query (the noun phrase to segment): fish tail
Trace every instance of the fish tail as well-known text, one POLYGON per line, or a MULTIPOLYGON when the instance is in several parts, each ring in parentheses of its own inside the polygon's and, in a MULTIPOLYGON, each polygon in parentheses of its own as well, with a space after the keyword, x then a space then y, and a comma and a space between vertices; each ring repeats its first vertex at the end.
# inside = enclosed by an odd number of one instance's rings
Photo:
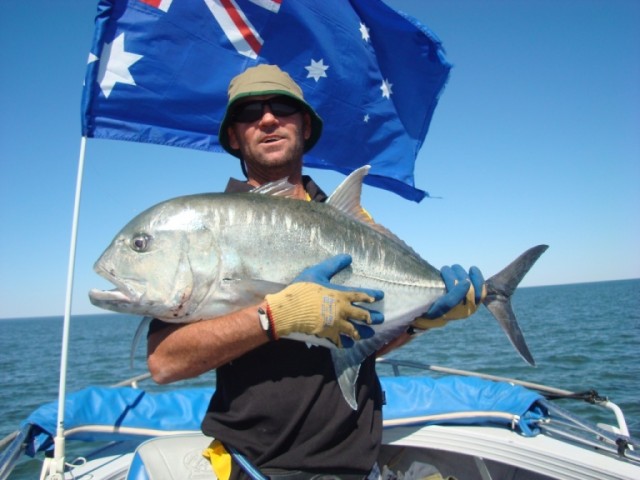
POLYGON ((511 305, 511 297, 523 278, 538 259, 547 249, 549 245, 539 245, 528 250, 497 274, 488 279, 486 283, 487 294, 483 303, 496 319, 515 348, 525 361, 535 367, 535 362, 525 340, 511 305))

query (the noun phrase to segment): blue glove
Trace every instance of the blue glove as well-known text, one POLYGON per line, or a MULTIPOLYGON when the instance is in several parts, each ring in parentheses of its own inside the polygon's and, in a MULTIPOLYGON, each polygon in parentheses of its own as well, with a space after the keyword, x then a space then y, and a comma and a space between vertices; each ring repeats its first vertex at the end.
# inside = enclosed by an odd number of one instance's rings
MULTIPOLYGON (((364 293, 372 297, 377 301, 381 300, 384 296, 384 292, 380 290, 343 286, 330 283, 330 279, 352 263, 352 257, 347 254, 340 254, 323 261, 315 266, 305 268, 291 283, 302 282, 311 282, 319 284, 325 287, 341 291, 356 292, 364 293)), ((375 333, 373 329, 361 323, 351 321, 362 339, 371 338, 375 333)), ((384 317, 382 313, 373 310, 369 310, 362 307, 356 307, 368 311, 373 325, 383 323, 384 317)), ((349 347, 353 346, 353 339, 345 335, 341 335, 342 347, 349 347)))
POLYGON ((468 317, 474 313, 486 295, 486 289, 481 271, 476 267, 471 267, 468 274, 461 266, 456 264, 451 267, 445 266, 441 268, 441 275, 445 284, 446 292, 432 304, 427 312, 413 322, 412 326, 421 330, 443 326, 449 321, 468 317))
POLYGON ((344 254, 335 256, 305 270, 293 280, 291 284, 279 293, 266 295, 267 311, 274 339, 293 333, 304 333, 326 338, 339 347, 349 347, 353 345, 353 339, 368 338, 374 334, 374 330, 363 323, 376 324, 383 322, 383 316, 380 312, 368 310, 355 303, 374 302, 383 298, 383 292, 378 290, 341 286, 330 283, 330 279, 340 271, 350 265, 352 260, 349 255, 344 254))

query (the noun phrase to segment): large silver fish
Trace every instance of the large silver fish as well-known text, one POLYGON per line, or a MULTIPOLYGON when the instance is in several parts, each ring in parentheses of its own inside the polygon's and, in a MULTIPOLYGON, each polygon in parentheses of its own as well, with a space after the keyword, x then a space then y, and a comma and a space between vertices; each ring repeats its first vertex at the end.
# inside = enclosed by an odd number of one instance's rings
MULTIPOLYGON (((118 288, 109 291, 91 290, 89 296, 93 305, 114 311, 158 318, 168 322, 185 323, 214 317, 260 302, 266 294, 279 291, 304 269, 336 254, 347 253, 353 257, 353 264, 333 278, 334 283, 384 290, 385 298, 369 307, 384 313, 385 323, 373 326, 376 333, 373 337, 356 342, 352 348, 339 349, 327 340, 308 335, 295 334, 287 337, 331 348, 337 377, 345 399, 355 409, 355 383, 361 361, 404 331, 412 320, 426 311, 433 301, 446 292, 440 273, 389 231, 371 221, 363 212, 360 202, 362 180, 369 170, 366 166, 353 173, 339 186, 326 203, 295 201, 273 193, 274 185, 265 186, 256 193, 228 194, 214 193, 179 197, 154 206, 135 217, 118 234, 94 266, 96 272, 113 283, 118 288)), ((542 245, 528 250, 501 272, 486 282, 488 294, 484 303, 494 315, 519 353, 529 364, 535 364, 510 305, 510 297, 521 279, 548 246, 542 245)))

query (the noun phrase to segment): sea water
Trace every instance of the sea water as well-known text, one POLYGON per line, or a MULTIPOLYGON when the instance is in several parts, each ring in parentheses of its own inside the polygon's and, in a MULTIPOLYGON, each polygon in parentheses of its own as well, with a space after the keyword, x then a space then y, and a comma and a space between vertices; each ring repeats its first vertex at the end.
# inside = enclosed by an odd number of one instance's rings
MULTIPOLYGON (((640 280, 615 281, 556 286, 521 288, 516 291, 512 303, 537 366, 531 368, 518 356, 495 321, 484 308, 468 320, 450 322, 446 327, 433 330, 420 336, 407 345, 391 353, 388 358, 474 371, 538 383, 576 392, 595 390, 622 408, 633 437, 640 437, 640 280)), ((0 440, 17 429, 21 421, 42 403, 57 400, 62 330, 62 317, 0 320, 0 440)), ((70 327, 70 348, 68 356, 67 390, 71 392, 89 385, 109 385, 145 372, 144 345, 138 347, 132 368, 129 363, 131 342, 140 318, 119 314, 72 316, 70 327)), ((596 422, 614 423, 614 418, 603 410, 581 402, 559 404, 596 422)), ((10 476, 11 480, 38 478, 39 462, 23 461, 10 476)), ((195 380, 180 382, 179 386, 212 386, 215 377, 211 372, 195 380)), ((379 364, 380 375, 391 374, 389 367, 379 364)), ((149 390, 162 389, 149 381, 142 385, 149 390)), ((403 375, 425 373, 405 368, 403 375)))

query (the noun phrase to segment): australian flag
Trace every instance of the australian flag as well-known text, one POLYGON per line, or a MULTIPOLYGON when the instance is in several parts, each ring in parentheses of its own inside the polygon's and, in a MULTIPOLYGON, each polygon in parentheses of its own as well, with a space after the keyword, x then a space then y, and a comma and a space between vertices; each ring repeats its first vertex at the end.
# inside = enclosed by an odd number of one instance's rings
POLYGON ((324 132, 319 142, 305 157, 305 166, 335 170, 346 174, 363 165, 372 165, 367 183, 389 190, 414 201, 420 201, 426 193, 414 187, 414 162, 426 135, 435 107, 451 70, 439 41, 423 24, 374 0, 99 0, 95 35, 88 66, 82 104, 82 131, 84 136, 152 143, 222 152, 217 135, 226 105, 228 81, 248 67, 263 63, 275 64, 287 72, 302 88, 306 99, 324 120, 324 132))

